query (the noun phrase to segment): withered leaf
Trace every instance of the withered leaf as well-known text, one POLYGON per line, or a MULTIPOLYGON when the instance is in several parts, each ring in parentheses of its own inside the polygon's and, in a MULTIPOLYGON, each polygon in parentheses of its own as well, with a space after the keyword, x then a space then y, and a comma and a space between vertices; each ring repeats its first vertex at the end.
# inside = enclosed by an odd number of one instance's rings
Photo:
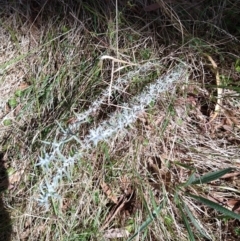
POLYGON ((116 204, 118 203, 118 199, 113 193, 109 185, 104 182, 103 182, 100 184, 103 191, 109 200, 110 200, 114 203, 116 204))

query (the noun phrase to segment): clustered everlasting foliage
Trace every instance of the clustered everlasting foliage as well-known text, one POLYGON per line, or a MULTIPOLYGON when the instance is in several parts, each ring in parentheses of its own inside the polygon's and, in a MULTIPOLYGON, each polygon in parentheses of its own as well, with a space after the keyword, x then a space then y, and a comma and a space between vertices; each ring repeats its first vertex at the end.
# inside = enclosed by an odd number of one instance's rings
MULTIPOLYGON (((167 91, 173 86, 173 84, 187 79, 186 65, 180 64, 163 76, 157 79, 143 90, 138 96, 134 96, 128 103, 123 103, 120 107, 120 111, 112 113, 109 119, 103 121, 95 128, 89 130, 89 135, 88 133, 82 141, 74 133, 69 139, 68 132, 73 133, 76 129, 81 128, 81 124, 89 120, 90 115, 97 111, 106 100, 109 94, 109 89, 103 91, 101 96, 90 106, 88 110, 83 113, 77 115, 77 122, 68 128, 71 130, 64 131, 66 137, 52 143, 44 141, 43 144, 47 145, 51 145, 51 152, 43 151, 43 157, 39 157, 39 162, 35 165, 41 167, 44 175, 44 179, 40 186, 41 195, 38 200, 48 211, 49 205, 49 199, 56 199, 60 200, 61 196, 58 192, 59 186, 65 177, 69 180, 71 180, 71 171, 75 161, 81 159, 85 151, 92 148, 102 141, 109 141, 116 133, 123 134, 126 128, 135 122, 139 115, 148 107, 151 102, 155 102, 159 97, 162 92, 167 91), (66 156, 62 154, 65 142, 66 143, 72 140, 73 138, 80 146, 77 153, 72 156, 66 156)), ((126 86, 133 76, 139 74, 143 74, 148 70, 153 68, 156 64, 148 63, 142 66, 139 66, 137 70, 128 73, 126 78, 121 78, 117 79, 116 84, 112 86, 112 90, 120 92, 123 90, 122 86, 126 86)))

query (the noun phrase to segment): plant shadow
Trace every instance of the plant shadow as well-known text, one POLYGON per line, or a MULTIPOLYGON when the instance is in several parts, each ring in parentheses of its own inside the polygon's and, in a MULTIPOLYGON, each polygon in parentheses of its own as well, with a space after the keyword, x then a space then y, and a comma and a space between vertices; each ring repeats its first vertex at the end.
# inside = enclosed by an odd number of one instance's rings
POLYGON ((4 164, 3 153, 0 153, 0 240, 9 241, 11 240, 12 225, 11 224, 10 214, 5 207, 4 203, 3 198, 8 187, 9 183, 8 175, 5 166, 4 168, 4 164))

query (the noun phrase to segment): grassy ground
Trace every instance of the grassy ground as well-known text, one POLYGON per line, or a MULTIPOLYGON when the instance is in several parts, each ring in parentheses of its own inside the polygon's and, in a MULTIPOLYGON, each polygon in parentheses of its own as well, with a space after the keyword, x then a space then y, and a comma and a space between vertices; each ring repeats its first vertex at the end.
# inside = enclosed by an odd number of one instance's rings
POLYGON ((239 218, 239 187, 240 163, 239 154, 240 103, 239 96, 240 88, 239 19, 240 5, 232 1, 203 1, 199 3, 154 1, 147 4, 143 1, 32 1, 0 1, 0 36, 1 40, 0 59, 0 159, 0 189, 1 193, 0 208, 0 240, 182 240, 240 240, 239 218))

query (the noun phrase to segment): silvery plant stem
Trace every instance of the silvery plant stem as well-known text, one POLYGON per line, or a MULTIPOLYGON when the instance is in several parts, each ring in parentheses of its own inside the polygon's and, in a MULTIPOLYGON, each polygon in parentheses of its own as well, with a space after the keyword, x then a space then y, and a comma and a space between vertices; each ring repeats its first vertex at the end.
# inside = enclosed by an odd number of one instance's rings
MULTIPOLYGON (((124 133, 127 127, 134 123, 137 119, 140 113, 142 113, 150 104, 158 99, 161 93, 170 90, 174 83, 185 82, 187 81, 187 65, 183 63, 176 66, 163 76, 157 79, 152 83, 145 87, 145 89, 139 94, 135 96, 127 103, 123 103, 119 110, 112 113, 109 118, 99 123, 97 127, 90 129, 88 133, 82 141, 75 135, 74 135, 68 139, 64 139, 52 142, 42 142, 47 145, 51 145, 52 152, 48 153, 43 151, 44 157, 40 157, 37 166, 41 167, 45 178, 40 185, 40 194, 37 200, 41 205, 45 206, 47 211, 49 208, 49 199, 55 199, 60 200, 61 196, 58 191, 64 177, 71 181, 71 171, 75 161, 80 159, 84 154, 87 151, 94 148, 99 142, 104 141, 108 142, 118 133, 124 133), (80 144, 79 151, 73 156, 66 156, 61 153, 64 152, 64 144, 74 139, 80 144)), ((105 101, 108 96, 108 89, 106 89, 98 99, 92 104, 88 110, 77 116, 79 122, 74 126, 71 127, 74 129, 79 128, 86 119, 101 106, 102 102, 105 101)), ((137 73, 140 74, 142 70, 143 73, 157 65, 149 63, 142 66, 143 70, 139 67, 134 73, 133 71, 129 73, 127 78, 120 78, 112 88, 113 89, 117 88, 118 91, 124 88, 131 77, 137 73)))
POLYGON ((106 104, 109 96, 110 91, 111 92, 116 91, 119 93, 123 92, 127 86, 134 77, 143 76, 148 74, 155 70, 157 68, 163 68, 161 64, 157 63, 155 63, 147 62, 146 64, 140 65, 133 71, 127 72, 126 76, 117 78, 117 79, 112 86, 110 86, 104 90, 103 91, 99 96, 90 106, 85 112, 78 114, 76 114, 76 117, 77 121, 73 124, 69 126, 70 130, 73 132, 79 129, 79 128, 83 123, 87 122, 90 116, 95 114, 100 109, 102 104, 106 104))

